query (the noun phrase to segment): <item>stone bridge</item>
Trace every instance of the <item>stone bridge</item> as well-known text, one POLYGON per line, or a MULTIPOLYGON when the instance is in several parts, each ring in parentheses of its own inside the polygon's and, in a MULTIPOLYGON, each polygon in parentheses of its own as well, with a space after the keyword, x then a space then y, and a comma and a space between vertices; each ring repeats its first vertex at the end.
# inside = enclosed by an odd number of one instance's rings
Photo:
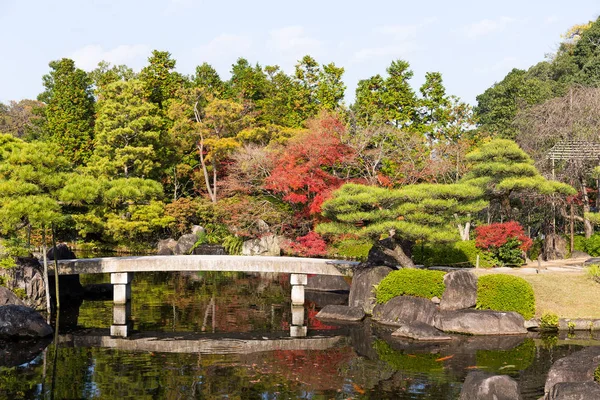
MULTIPOLYGON (((179 256, 151 256, 117 257, 62 260, 58 261, 60 275, 96 274, 110 273, 113 286, 114 316, 114 324, 111 328, 111 333, 117 336, 128 336, 129 328, 130 307, 126 307, 131 297, 131 283, 134 273, 145 272, 218 271, 225 272, 290 273, 292 308, 302 307, 304 303, 304 289, 307 283, 307 275, 312 274, 317 275, 352 276, 352 268, 357 262, 339 260, 291 257, 241 256, 206 255, 181 255, 179 256)), ((296 309, 293 323, 290 329, 291 336, 306 336, 306 327, 302 324, 298 325, 293 324, 304 319, 296 309)), ((55 272, 51 269, 48 273, 52 276, 55 272)))

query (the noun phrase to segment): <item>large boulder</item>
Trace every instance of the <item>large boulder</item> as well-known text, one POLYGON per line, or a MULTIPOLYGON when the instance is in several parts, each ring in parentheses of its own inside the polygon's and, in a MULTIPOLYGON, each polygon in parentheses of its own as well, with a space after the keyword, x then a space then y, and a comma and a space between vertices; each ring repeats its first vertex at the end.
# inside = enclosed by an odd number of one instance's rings
POLYGON ((366 316, 362 308, 345 306, 341 305, 327 305, 321 310, 319 312, 315 317, 319 319, 332 320, 348 321, 353 322, 360 321, 366 316))
POLYGON ((36 258, 30 257, 17 257, 15 267, 6 269, 0 268, 0 280, 4 280, 6 288, 13 292, 19 291, 25 293, 25 297, 23 300, 26 306, 36 309, 46 309, 46 291, 44 281, 43 269, 40 263, 36 258))
POLYGON ((281 246, 284 240, 282 237, 275 235, 265 235, 263 237, 246 241, 242 244, 242 255, 247 256, 281 256, 281 246))
POLYGON ((547 400, 581 400, 600 399, 600 384, 593 382, 562 382, 555 384, 545 398, 547 400))
POLYGON ((198 235, 192 233, 183 235, 179 238, 173 252, 176 255, 186 255, 190 254, 194 246, 198 240, 198 235))
POLYGON ((545 260, 557 260, 564 259, 567 254, 567 243, 566 239, 562 236, 557 234, 550 234, 545 237, 543 244, 543 256, 545 260))
POLYGON ((386 303, 382 304, 377 304, 373 310, 373 320, 383 324, 395 326, 401 326, 408 323, 420 322, 432 326, 434 322, 434 318, 438 311, 436 305, 428 299, 410 296, 398 296, 393 298, 386 303))
POLYGON ((479 371, 472 371, 467 376, 461 390, 460 400, 518 400, 522 399, 517 382, 513 379, 506 375, 492 375, 479 371))
POLYGON ((383 266, 378 267, 359 269, 354 272, 349 297, 349 306, 354 307, 362 307, 366 314, 371 314, 376 303, 375 299, 374 286, 379 284, 383 278, 389 274, 392 270, 391 268, 383 266))
POLYGON ((397 330, 392 333, 392 336, 402 337, 406 337, 411 339, 423 341, 444 341, 451 340, 451 337, 443 333, 434 327, 425 323, 421 322, 409 322, 411 323, 406 323, 400 326, 397 330))
POLYGON ((0 287, 0 306, 13 304, 11 305, 25 305, 25 303, 20 299, 12 292, 5 287, 1 286, 0 287))
POLYGON ((37 356, 51 343, 53 337, 49 336, 49 337, 35 339, 14 341, 0 341, 0 367, 6 367, 10 368, 19 366, 34 361, 37 356))
POLYGON ((457 310, 470 308, 476 306, 477 294, 477 277, 471 272, 464 270, 459 270, 457 271, 449 272, 444 277, 445 289, 440 304, 440 310, 457 310))
POLYGON ((500 312, 487 310, 483 310, 465 309, 467 310, 446 311, 442 311, 437 314, 435 318, 435 327, 445 332, 450 332, 475 335, 502 335, 525 334, 528 333, 524 326, 524 318, 519 314, 515 312, 500 312))
POLYGON ((59 243, 56 247, 56 259, 55 256, 55 252, 52 246, 47 252, 47 256, 48 260, 62 260, 75 259, 77 258, 72 250, 68 246, 67 244, 63 243, 59 243))
POLYGON ((594 370, 600 365, 600 347, 588 347, 556 361, 549 370, 546 380, 545 387, 545 392, 549 393, 556 384, 563 382, 594 382, 594 370))
POLYGON ((31 308, 19 305, 6 305, 0 307, 0 338, 31 337, 44 337, 52 334, 53 330, 46 322, 40 314, 31 308))
POLYGON ((167 238, 169 239, 164 239, 159 241, 157 244, 157 255, 172 255, 174 254, 174 250, 177 245, 177 241, 176 241, 172 238, 167 238))
POLYGON ((311 275, 313 276, 308 276, 307 283, 304 290, 323 291, 344 292, 348 292, 350 289, 350 284, 348 284, 342 276, 322 275, 311 275))

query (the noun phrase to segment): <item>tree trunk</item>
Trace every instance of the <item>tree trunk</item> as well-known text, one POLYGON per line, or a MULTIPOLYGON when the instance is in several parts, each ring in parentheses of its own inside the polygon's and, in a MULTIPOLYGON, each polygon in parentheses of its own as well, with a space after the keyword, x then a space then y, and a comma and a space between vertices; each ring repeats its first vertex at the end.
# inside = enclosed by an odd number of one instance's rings
POLYGON ((585 238, 590 238, 593 233, 593 227, 590 221, 586 216, 590 211, 589 199, 586 188, 584 180, 581 176, 580 179, 580 183, 582 192, 583 210, 583 218, 584 226, 585 238))
POLYGON ((390 249, 384 246, 379 243, 376 244, 383 253, 395 259, 401 267, 408 268, 416 268, 414 263, 410 257, 405 253, 401 245, 394 239, 393 241, 394 245, 394 249, 390 249))
MULTIPOLYGON (((471 219, 471 214, 466 215, 469 219, 464 225, 461 223, 457 223, 458 230, 462 241, 468 241, 470 238, 470 230, 471 224, 470 217, 471 219)), ((458 217, 456 214, 455 217, 458 221, 458 217)))

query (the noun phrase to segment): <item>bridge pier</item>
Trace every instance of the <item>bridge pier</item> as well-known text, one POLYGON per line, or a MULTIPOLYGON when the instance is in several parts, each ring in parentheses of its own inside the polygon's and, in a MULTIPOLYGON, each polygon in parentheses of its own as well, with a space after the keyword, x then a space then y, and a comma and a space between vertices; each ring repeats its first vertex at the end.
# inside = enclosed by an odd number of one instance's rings
POLYGON ((131 320, 131 303, 130 301, 125 304, 113 304, 113 324, 110 328, 110 332, 111 336, 122 337, 128 337, 133 329, 133 324, 131 320))
POLYGON ((126 304, 128 300, 131 300, 131 282, 133 278, 133 272, 124 272, 122 273, 111 273, 111 282, 113 285, 113 300, 114 304, 126 304))
POLYGON ((292 273, 290 276, 290 281, 292 286, 291 291, 291 295, 292 305, 304 305, 305 299, 305 287, 307 284, 307 274, 296 274, 292 273))

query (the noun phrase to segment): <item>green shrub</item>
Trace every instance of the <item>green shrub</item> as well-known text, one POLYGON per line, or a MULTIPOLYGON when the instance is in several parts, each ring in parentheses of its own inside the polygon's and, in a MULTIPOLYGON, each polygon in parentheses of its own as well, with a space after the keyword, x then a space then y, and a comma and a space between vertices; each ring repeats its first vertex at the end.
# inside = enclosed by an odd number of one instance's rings
POLYGON ((540 327, 542 330, 549 331, 554 331, 558 330, 559 322, 559 316, 553 313, 544 313, 540 319, 540 327))
MULTIPOLYGON (((570 249, 571 253, 575 250, 586 252, 585 245, 586 240, 584 235, 575 235, 574 238, 574 244, 573 249, 570 249)), ((567 242, 570 247, 570 240, 567 240, 567 242)))
POLYGON ((530 284, 522 278, 510 275, 492 274, 481 276, 478 280, 478 287, 476 308, 481 309, 488 309, 498 311, 514 311, 520 313, 525 319, 529 319, 533 317, 535 313, 535 298, 533 290, 530 284))
POLYGON ((331 257, 335 258, 352 259, 350 260, 366 261, 369 252, 372 247, 372 242, 362 240, 352 239, 347 239, 334 243, 330 248, 329 252, 331 257))
POLYGON ((475 266, 477 262, 477 255, 480 256, 479 266, 483 268, 490 268, 495 265, 495 261, 491 255, 475 247, 475 241, 472 240, 468 241, 459 241, 452 244, 424 244, 426 245, 417 244, 412 248, 413 260, 417 263, 427 266, 438 265, 452 265, 469 267, 470 266, 475 266))
POLYGON ((385 303, 394 297, 399 296, 406 295, 426 298, 430 299, 437 296, 441 298, 445 288, 443 280, 445 273, 441 271, 434 271, 408 268, 404 268, 399 270, 390 272, 380 283, 377 287, 376 292, 376 301, 379 303, 385 303))
POLYGON ((599 383, 600 383, 600 364, 596 369, 594 373, 594 380, 599 383))
POLYGON ((596 256, 600 256, 600 233, 599 235, 598 233, 593 235, 589 238, 584 240, 584 251, 591 256, 596 257, 596 256))
POLYGON ((599 283, 600 283, 600 265, 594 264, 592 264, 587 267, 586 266, 587 275, 592 279, 599 283))
POLYGON ((242 249, 244 241, 241 237, 231 235, 226 237, 223 241, 223 246, 229 255, 239 255, 242 253, 242 249))

